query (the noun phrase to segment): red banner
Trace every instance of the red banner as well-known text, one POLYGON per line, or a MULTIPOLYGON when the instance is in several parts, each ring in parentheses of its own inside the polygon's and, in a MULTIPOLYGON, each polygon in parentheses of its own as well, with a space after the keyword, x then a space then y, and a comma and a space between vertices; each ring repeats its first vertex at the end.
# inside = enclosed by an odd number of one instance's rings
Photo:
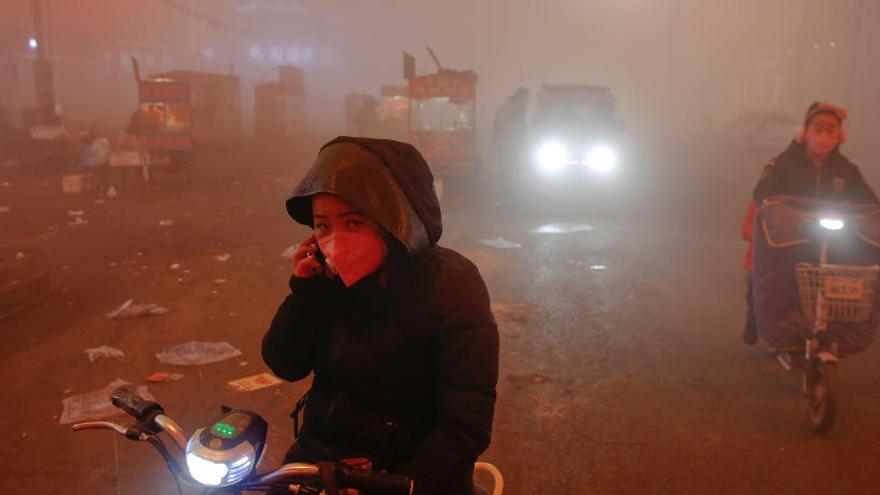
POLYGON ((190 101, 190 91, 188 82, 176 81, 141 81, 139 84, 139 98, 141 103, 176 103, 189 105, 190 101))

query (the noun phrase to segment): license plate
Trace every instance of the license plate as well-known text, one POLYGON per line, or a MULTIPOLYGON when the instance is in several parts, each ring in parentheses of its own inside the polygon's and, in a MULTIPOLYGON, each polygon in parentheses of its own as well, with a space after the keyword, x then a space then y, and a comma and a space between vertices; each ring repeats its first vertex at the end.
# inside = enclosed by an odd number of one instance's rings
POLYGON ((824 284, 824 296, 828 298, 850 300, 861 300, 864 295, 864 281, 860 279, 844 277, 830 277, 825 279, 824 284))

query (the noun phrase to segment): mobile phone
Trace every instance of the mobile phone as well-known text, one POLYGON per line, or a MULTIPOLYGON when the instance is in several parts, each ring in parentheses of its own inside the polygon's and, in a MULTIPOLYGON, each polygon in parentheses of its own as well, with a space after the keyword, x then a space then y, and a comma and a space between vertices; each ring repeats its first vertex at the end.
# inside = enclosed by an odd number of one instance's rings
POLYGON ((316 241, 314 244, 315 248, 315 251, 314 256, 318 261, 321 265, 326 265, 325 257, 320 249, 320 248, 316 241))

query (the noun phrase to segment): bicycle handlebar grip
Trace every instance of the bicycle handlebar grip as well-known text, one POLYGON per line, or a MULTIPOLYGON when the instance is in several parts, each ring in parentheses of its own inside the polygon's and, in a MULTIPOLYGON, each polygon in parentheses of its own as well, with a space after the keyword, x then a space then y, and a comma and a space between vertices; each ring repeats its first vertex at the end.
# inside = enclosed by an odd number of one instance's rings
POLYGON ((134 417, 140 422, 145 420, 151 415, 164 413, 162 406, 155 402, 148 401, 137 395, 131 387, 120 387, 111 392, 111 400, 112 404, 134 417))
POLYGON ((374 493, 385 495, 411 495, 413 490, 413 482, 410 477, 401 475, 384 474, 373 471, 362 470, 349 468, 345 466, 337 466, 337 474, 340 486, 360 490, 365 492, 374 493))

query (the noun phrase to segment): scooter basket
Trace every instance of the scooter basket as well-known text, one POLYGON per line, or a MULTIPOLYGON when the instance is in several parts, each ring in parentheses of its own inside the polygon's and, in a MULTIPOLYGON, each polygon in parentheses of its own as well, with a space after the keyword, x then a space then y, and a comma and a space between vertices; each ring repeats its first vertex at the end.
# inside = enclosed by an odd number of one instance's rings
POLYGON ((814 265, 807 263, 797 263, 796 268, 798 289, 804 316, 812 324, 816 319, 816 304, 821 290, 827 310, 826 322, 862 323, 871 319, 875 296, 875 288, 880 266, 814 265))

